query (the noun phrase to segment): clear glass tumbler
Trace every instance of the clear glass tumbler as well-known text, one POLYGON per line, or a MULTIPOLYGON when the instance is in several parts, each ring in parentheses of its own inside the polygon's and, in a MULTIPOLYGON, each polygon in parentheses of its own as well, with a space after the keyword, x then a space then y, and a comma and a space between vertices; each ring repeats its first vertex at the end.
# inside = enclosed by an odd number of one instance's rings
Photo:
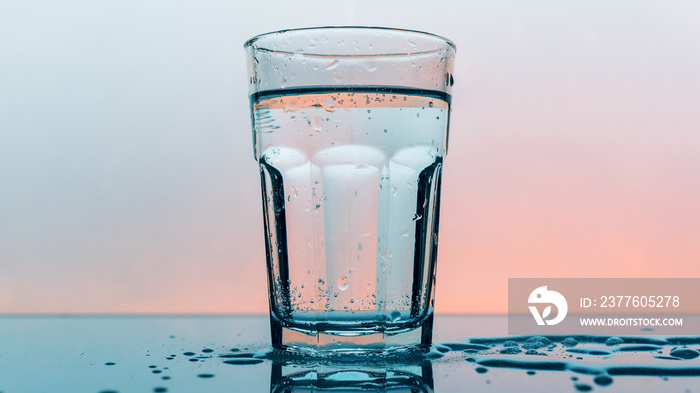
POLYGON ((274 347, 295 351, 385 352, 395 349, 431 344, 442 165, 446 154, 455 45, 445 38, 422 32, 370 27, 325 27, 280 31, 257 36, 246 42, 255 159, 259 162, 262 187, 272 341, 274 347))

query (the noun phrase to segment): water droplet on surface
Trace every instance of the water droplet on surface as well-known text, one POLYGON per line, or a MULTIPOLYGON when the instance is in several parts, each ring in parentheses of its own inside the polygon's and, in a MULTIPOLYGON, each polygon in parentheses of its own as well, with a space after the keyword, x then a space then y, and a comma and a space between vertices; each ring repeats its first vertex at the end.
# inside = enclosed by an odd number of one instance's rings
POLYGON ((607 346, 612 346, 620 344, 624 342, 621 338, 617 337, 608 337, 610 338, 606 339, 605 344, 607 346))
POLYGON ((281 79, 281 88, 286 88, 288 84, 286 79, 283 76, 281 79))
POLYGON ((327 70, 331 70, 335 68, 339 65, 339 60, 336 59, 331 62, 324 68, 327 70))
POLYGON ((432 101, 431 100, 428 104, 429 107, 432 108, 433 108, 434 105, 432 101))
POLYGON ((349 284, 349 280, 346 276, 342 276, 338 278, 337 283, 339 289, 341 290, 345 290, 348 288, 349 284))
POLYGON ((527 375, 535 375, 536 373, 536 372, 532 370, 528 370, 530 371, 527 371, 527 375))
POLYGON ((153 389, 154 392, 159 393, 163 393, 168 391, 169 390, 165 387, 157 387, 153 389))
POLYGON ((683 359, 692 359, 697 358, 700 354, 699 352, 693 349, 689 348, 679 348, 677 349, 671 350, 669 354, 672 356, 683 359))
POLYGON ((478 367, 474 370, 478 373, 482 374, 488 372, 488 369, 484 367, 478 367))
POLYGON ((583 392, 587 392, 592 390, 593 389, 592 386, 584 383, 576 383, 575 386, 576 390, 583 392))
POLYGON ((197 376, 200 378, 213 378, 214 376, 214 374, 202 373, 204 374, 198 374, 197 376))
POLYGON ((235 365, 251 365, 263 363, 263 360, 259 359, 247 358, 233 358, 235 359, 230 359, 223 362, 224 364, 235 365))
POLYGON ((403 232, 400 236, 400 238, 405 238, 409 236, 409 230, 407 230, 403 232))
POLYGON ((523 349, 537 349, 545 347, 550 345, 553 343, 547 337, 541 336, 532 336, 527 339, 523 345, 523 349))
POLYGON ((112 366, 116 364, 115 362, 106 362, 105 365, 110 366, 112 366))
POLYGON ((417 46, 416 43, 409 39, 407 39, 407 43, 412 47, 415 48, 417 46))
POLYGON ((594 383, 595 383, 600 386, 607 386, 611 384, 612 384, 613 380, 610 376, 606 375, 598 375, 593 379, 594 383))
POLYGON ((413 221, 417 221, 421 219, 422 219, 422 215, 418 214, 415 214, 413 218, 413 221))
POLYGON ((509 347, 506 347, 499 351, 502 354, 516 354, 521 353, 521 349, 518 347, 513 346, 509 347))
POLYGON ((284 111, 287 113, 293 113, 298 111, 300 109, 296 106, 291 104, 284 106, 284 111))
POLYGON ((188 356, 193 356, 196 354, 193 352, 184 352, 183 355, 188 356))

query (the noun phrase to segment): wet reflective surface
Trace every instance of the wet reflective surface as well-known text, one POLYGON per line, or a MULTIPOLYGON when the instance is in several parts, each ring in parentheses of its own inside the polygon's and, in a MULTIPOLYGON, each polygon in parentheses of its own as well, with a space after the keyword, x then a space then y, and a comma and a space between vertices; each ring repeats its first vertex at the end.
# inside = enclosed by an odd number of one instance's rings
POLYGON ((437 316, 435 323, 434 347, 421 352, 391 359, 355 358, 326 360, 294 357, 269 351, 269 319, 265 316, 0 316, 0 392, 244 392, 344 392, 367 391, 403 392, 521 391, 556 392, 601 391, 606 392, 651 391, 700 392, 700 336, 535 336, 506 336, 507 318, 498 316, 437 316))

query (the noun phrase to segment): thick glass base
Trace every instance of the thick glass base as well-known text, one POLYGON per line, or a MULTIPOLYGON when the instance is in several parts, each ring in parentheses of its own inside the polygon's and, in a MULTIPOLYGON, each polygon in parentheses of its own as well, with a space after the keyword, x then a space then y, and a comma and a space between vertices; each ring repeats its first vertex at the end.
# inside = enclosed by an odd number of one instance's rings
POLYGON ((338 393, 357 392, 393 392, 434 393, 432 366, 429 362, 425 364, 405 366, 399 365, 389 365, 375 366, 359 363, 351 366, 326 364, 315 364, 306 366, 302 364, 289 365, 273 361, 271 371, 270 392, 277 393, 316 392, 334 392, 338 393))
POLYGON ((423 352, 431 346, 433 325, 433 315, 431 312, 423 323, 416 328, 392 332, 381 331, 366 333, 351 332, 354 334, 325 331, 306 331, 296 330, 284 327, 277 319, 271 316, 271 330, 272 344, 275 349, 306 356, 318 356, 325 357, 337 355, 388 355, 409 351, 423 352))

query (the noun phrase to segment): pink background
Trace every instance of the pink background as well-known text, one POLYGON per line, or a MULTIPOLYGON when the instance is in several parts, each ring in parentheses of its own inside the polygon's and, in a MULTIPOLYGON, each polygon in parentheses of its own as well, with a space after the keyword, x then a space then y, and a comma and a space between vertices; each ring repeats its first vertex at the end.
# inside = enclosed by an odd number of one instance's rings
POLYGON ((508 277, 700 277, 700 36, 700 6, 694 1, 490 1, 283 2, 245 3, 207 0, 195 2, 77 1, 66 3, 30 1, 4 5, 0 20, 0 313, 267 313, 263 235, 258 170, 252 155, 243 42, 255 34, 292 27, 327 25, 377 25, 423 30, 450 37, 458 46, 449 152, 444 172, 436 308, 441 313, 506 313, 508 277))

